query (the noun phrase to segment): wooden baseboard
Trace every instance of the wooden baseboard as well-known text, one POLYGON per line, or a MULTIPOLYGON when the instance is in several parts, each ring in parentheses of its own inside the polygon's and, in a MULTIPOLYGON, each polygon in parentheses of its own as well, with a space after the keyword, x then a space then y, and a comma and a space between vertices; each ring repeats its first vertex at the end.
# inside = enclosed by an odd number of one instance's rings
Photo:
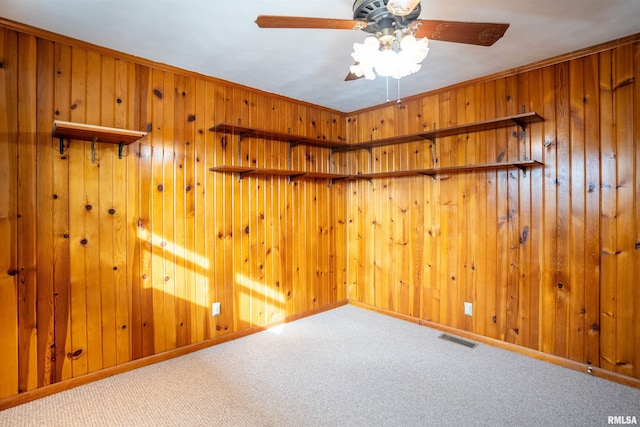
POLYGON ((402 320, 428 327, 475 341, 524 355, 618 383, 640 389, 640 380, 596 367, 498 340, 455 328, 442 325, 410 316, 351 300, 344 300, 303 313, 290 316, 282 320, 260 326, 256 326, 236 332, 147 357, 95 372, 29 391, 0 400, 0 411, 83 385, 119 374, 167 360, 240 338, 286 323, 334 309, 348 304, 402 320))
POLYGON ((347 304, 347 299, 299 314, 289 316, 285 319, 259 326, 254 326, 243 330, 171 350, 132 361, 119 365, 42 387, 0 400, 0 411, 51 395, 102 379, 184 355, 213 346, 240 338, 286 323, 334 309, 347 304))
POLYGON ((635 378, 623 375, 590 365, 520 346, 470 332, 424 320, 415 317, 394 312, 390 310, 380 308, 356 301, 349 300, 349 304, 358 307, 427 327, 492 346, 517 353, 540 360, 551 363, 614 382, 635 388, 640 389, 640 379, 635 378))

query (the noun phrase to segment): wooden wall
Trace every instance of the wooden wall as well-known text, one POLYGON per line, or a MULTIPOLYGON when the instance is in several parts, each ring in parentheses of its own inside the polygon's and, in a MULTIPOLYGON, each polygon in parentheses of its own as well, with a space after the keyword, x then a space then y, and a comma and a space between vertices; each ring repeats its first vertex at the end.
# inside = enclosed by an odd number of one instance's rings
MULTIPOLYGON (((348 295, 350 300, 449 326, 640 379, 640 160, 640 43, 637 36, 611 48, 554 64, 466 84, 412 98, 404 102, 349 114, 347 128, 353 142, 442 127, 533 111, 545 118, 545 122, 528 126, 524 140, 516 127, 445 138, 435 141, 438 166, 461 165, 530 158, 544 162, 544 166, 525 172, 515 169, 441 175, 434 181, 430 176, 354 181, 347 187, 348 295), (463 302, 473 302, 473 316, 464 316, 463 302)), ((373 149, 371 160, 368 152, 349 153, 352 172, 373 172, 432 166, 434 145, 427 141, 373 149)))
POLYGON ((418 96, 403 102, 345 114, 125 56, 61 38, 0 27, 0 242, 0 399, 69 379, 317 310, 347 299, 595 366, 633 378, 640 378, 640 177, 637 172, 640 161, 640 44, 638 38, 580 57, 418 96), (326 149, 297 146, 291 150, 282 142, 234 137, 207 130, 222 121, 331 140, 361 141, 521 113, 537 111, 546 121, 531 125, 522 136, 517 127, 379 148, 331 155, 326 149), (300 180, 290 183, 283 177, 244 178, 208 171, 211 166, 235 164, 322 171, 354 173, 431 167, 435 156, 438 167, 531 158, 545 163, 526 172, 510 169, 445 175, 348 181, 300 180), (115 146, 66 140, 63 155, 50 131, 54 119, 149 131, 148 136, 126 148, 120 160, 115 146), (221 317, 211 317, 211 302, 221 302, 221 317), (463 316, 463 302, 473 302, 473 317, 463 316))
POLYGON ((329 171, 328 150, 295 146, 290 157, 285 143, 245 138, 240 145, 237 138, 208 131, 216 122, 228 122, 331 140, 345 138, 344 114, 154 64, 144 63, 86 45, 0 26, 0 242, 0 399, 149 356, 322 308, 346 299, 345 214, 344 184, 328 185, 328 180, 288 182, 286 178, 248 178, 240 181, 236 176, 211 172, 208 168, 224 164, 255 165, 270 168, 287 168, 289 161, 298 170, 329 171), (97 144, 93 153, 89 141, 65 140, 64 154, 50 132, 54 119, 150 132, 146 138, 125 148, 120 160, 117 145, 97 144), (221 317, 211 317, 211 302, 221 302, 221 317))

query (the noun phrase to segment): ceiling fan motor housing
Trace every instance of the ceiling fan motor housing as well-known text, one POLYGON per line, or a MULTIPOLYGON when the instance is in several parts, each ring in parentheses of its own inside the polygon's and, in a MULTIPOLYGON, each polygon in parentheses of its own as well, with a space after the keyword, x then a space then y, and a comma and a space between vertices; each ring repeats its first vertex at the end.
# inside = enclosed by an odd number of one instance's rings
POLYGON ((353 19, 358 20, 367 21, 367 26, 362 30, 371 33, 375 33, 387 31, 391 29, 396 30, 404 29, 419 17, 421 10, 421 6, 419 3, 408 15, 402 16, 398 16, 390 13, 387 7, 388 0, 356 0, 353 5, 353 19))

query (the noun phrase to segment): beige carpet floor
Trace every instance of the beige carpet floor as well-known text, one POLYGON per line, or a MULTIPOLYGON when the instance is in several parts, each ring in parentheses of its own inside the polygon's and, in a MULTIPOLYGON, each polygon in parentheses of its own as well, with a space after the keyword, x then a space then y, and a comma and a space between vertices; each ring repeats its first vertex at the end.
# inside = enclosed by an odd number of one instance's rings
POLYGON ((475 425, 500 426, 606 426, 612 416, 635 417, 640 423, 640 390, 632 388, 482 344, 472 348, 440 339, 437 331, 348 305, 250 336, 83 386, 0 412, 0 426, 364 426, 475 425))

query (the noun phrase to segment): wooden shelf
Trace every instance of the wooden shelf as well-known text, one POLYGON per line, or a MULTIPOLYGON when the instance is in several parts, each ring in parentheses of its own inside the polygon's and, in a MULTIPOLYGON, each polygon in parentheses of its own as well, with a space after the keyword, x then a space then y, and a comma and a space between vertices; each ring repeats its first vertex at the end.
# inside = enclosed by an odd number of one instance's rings
POLYGON ((224 173, 238 173, 241 179, 247 176, 286 176, 293 180, 303 178, 334 179, 345 179, 349 177, 349 175, 318 172, 312 172, 300 171, 277 169, 259 168, 239 166, 218 166, 210 168, 210 171, 224 173))
POLYGON ((398 177, 418 175, 423 175, 434 176, 442 174, 492 170, 506 169, 514 167, 524 171, 532 167, 544 166, 542 163, 534 160, 526 160, 528 161, 505 162, 458 166, 423 169, 373 173, 353 175, 349 178, 363 179, 367 179, 387 177, 398 177))
POLYGON ((60 154, 64 154, 64 138, 70 139, 92 141, 92 163, 94 159, 95 153, 94 143, 98 142, 103 143, 118 144, 118 158, 122 158, 123 146, 137 141, 147 135, 147 132, 100 126, 56 120, 53 123, 51 133, 53 137, 60 137, 60 142, 59 147, 60 154))
POLYGON ((121 144, 129 144, 135 142, 148 134, 145 132, 84 124, 55 120, 52 127, 52 136, 71 139, 92 141, 104 143, 121 144))
POLYGON ((221 132, 236 135, 242 137, 250 137, 270 139, 286 142, 293 146, 298 145, 317 146, 315 147, 332 148, 348 145, 342 142, 332 141, 308 137, 273 131, 262 130, 254 128, 224 123, 218 123, 209 129, 210 131, 221 132))
POLYGON ((334 152, 352 151, 382 146, 413 142, 425 139, 433 140, 439 138, 453 136, 463 134, 498 129, 516 125, 523 127, 528 124, 544 121, 543 118, 535 112, 530 112, 517 115, 493 119, 485 121, 420 132, 412 134, 386 138, 352 144, 345 144, 333 148, 334 152))
POLYGON ((240 179, 250 175, 259 176, 286 176, 292 179, 314 178, 325 179, 348 179, 352 180, 357 179, 368 179, 390 177, 400 177, 420 175, 435 176, 441 174, 504 169, 513 168, 517 168, 524 171, 532 167, 544 166, 542 163, 534 160, 523 161, 459 166, 424 169, 420 169, 374 173, 362 174, 341 174, 309 172, 278 169, 270 169, 239 166, 219 166, 210 168, 210 171, 225 173, 238 173, 240 179))
MULTIPOLYGON (((527 113, 445 128, 394 137, 380 139, 362 143, 348 144, 340 142, 321 140, 284 133, 268 131, 222 123, 213 126, 210 130, 237 135, 241 138, 247 136, 277 140, 287 142, 292 145, 308 145, 329 148, 334 152, 343 152, 411 142, 427 139, 434 141, 438 138, 483 131, 492 130, 518 125, 524 130, 526 125, 543 121, 542 117, 534 112, 527 113)), ((513 168, 518 168, 526 172, 528 168, 542 166, 541 162, 530 160, 507 162, 434 168, 350 175, 327 173, 319 173, 289 170, 257 168, 238 166, 219 166, 210 168, 211 171, 225 173, 238 173, 240 179, 249 175, 259 175, 288 176, 291 180, 304 178, 337 179, 368 179, 384 177, 399 177, 421 175, 434 176, 440 174, 513 168)))

